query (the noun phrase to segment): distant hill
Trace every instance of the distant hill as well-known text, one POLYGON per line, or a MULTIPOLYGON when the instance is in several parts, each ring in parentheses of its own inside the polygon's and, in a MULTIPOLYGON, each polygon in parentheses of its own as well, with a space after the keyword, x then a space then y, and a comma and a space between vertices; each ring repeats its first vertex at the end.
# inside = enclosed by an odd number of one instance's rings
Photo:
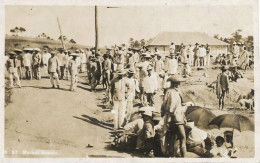
MULTIPOLYGON (((11 51, 16 48, 21 49, 22 49, 25 47, 37 48, 41 48, 41 50, 44 46, 48 46, 48 47, 53 49, 62 48, 61 41, 57 40, 51 40, 40 38, 25 37, 17 36, 13 36, 5 35, 5 51, 7 52, 11 51)), ((65 43, 66 49, 73 49, 77 48, 79 49, 92 48, 91 46, 79 45, 80 44, 65 43)))

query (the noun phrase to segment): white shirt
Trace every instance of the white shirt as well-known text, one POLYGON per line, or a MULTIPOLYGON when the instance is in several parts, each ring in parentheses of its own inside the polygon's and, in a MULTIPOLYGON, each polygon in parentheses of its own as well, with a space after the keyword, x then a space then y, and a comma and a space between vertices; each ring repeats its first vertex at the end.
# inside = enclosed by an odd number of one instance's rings
POLYGON ((63 61, 65 54, 63 53, 58 53, 57 56, 59 64, 59 66, 63 66, 64 64, 64 59, 63 61))
POLYGON ((177 60, 173 58, 174 59, 168 59, 168 61, 167 61, 165 69, 166 69, 168 74, 176 74, 177 73, 178 65, 177 60))
POLYGON ((158 86, 157 75, 156 77, 155 73, 151 73, 151 76, 147 75, 144 79, 143 82, 144 92, 147 93, 154 93, 157 89, 158 91, 158 86))
POLYGON ((23 56, 24 67, 25 66, 31 66, 32 60, 32 54, 28 53, 25 53, 23 56))
POLYGON ((200 47, 199 50, 198 56, 201 57, 205 57, 206 55, 206 49, 204 47, 200 47))
POLYGON ((47 64, 48 66, 49 57, 50 59, 51 55, 50 53, 44 53, 43 52, 42 57, 43 64, 47 64))

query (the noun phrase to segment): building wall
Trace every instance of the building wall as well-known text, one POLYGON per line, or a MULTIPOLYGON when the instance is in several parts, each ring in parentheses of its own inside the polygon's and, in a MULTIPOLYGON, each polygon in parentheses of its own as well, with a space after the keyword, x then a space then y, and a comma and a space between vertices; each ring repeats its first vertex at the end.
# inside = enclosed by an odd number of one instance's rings
MULTIPOLYGON (((211 54, 213 57, 214 58, 219 54, 227 54, 228 50, 228 46, 226 45, 210 45, 211 50, 211 54)), ((169 53, 169 47, 171 46, 149 46, 149 48, 153 53, 155 48, 156 48, 160 51, 162 55, 168 55, 169 53)), ((175 49, 175 54, 178 50, 178 47, 177 45, 175 49)))

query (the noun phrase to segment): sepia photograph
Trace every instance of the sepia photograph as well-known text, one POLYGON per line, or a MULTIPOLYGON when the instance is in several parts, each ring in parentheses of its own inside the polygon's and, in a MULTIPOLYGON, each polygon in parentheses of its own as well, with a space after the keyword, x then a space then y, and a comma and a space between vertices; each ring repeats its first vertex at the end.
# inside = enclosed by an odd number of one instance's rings
POLYGON ((5 11, 4 64, 4 158, 172 158, 223 158, 233 160, 244 158, 256 158, 255 127, 255 59, 258 59, 258 15, 257 0, 253 3, 221 5, 200 4, 192 5, 142 5, 138 6, 116 5, 68 5, 64 6, 52 5, 5 5, 5 11))

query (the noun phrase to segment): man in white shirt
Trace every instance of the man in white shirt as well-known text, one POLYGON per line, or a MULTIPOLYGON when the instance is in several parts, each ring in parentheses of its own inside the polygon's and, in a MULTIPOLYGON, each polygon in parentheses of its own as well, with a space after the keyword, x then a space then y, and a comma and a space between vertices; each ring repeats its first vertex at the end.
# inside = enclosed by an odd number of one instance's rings
POLYGON ((174 42, 171 42, 170 49, 170 53, 175 53, 175 47, 174 42))
POLYGON ((178 63, 176 59, 175 60, 175 56, 174 53, 170 53, 170 57, 167 62, 165 68, 167 74, 169 75, 173 75, 177 73, 178 65, 178 63))
POLYGON ((44 48, 42 55, 42 60, 44 71, 44 76, 49 76, 48 73, 48 63, 49 59, 51 56, 50 52, 49 54, 47 48, 44 48))
POLYGON ((203 45, 200 45, 199 52, 199 60, 200 66, 204 66, 204 59, 206 56, 206 50, 203 45))
POLYGON ((60 71, 58 72, 61 72, 57 75, 59 75, 59 80, 63 80, 64 74, 64 60, 63 60, 65 55, 64 52, 66 50, 61 49, 57 55, 58 63, 59 63, 59 67, 60 71))
POLYGON ((157 89, 158 91, 158 83, 156 74, 152 72, 153 68, 150 64, 147 68, 147 72, 148 72, 147 76, 144 79, 143 83, 144 91, 145 96, 146 95, 147 101, 151 107, 152 106, 154 105, 154 94, 155 96, 157 89))
POLYGON ((70 59, 71 61, 72 57, 68 55, 68 51, 64 51, 63 64, 64 62, 64 79, 67 80, 68 80, 69 74, 68 66, 69 62, 70 59))
POLYGON ((23 58, 23 60, 25 69, 25 73, 26 79, 28 79, 32 80, 32 67, 31 69, 32 63, 32 57, 33 49, 31 48, 24 48, 25 55, 24 53, 23 58))

